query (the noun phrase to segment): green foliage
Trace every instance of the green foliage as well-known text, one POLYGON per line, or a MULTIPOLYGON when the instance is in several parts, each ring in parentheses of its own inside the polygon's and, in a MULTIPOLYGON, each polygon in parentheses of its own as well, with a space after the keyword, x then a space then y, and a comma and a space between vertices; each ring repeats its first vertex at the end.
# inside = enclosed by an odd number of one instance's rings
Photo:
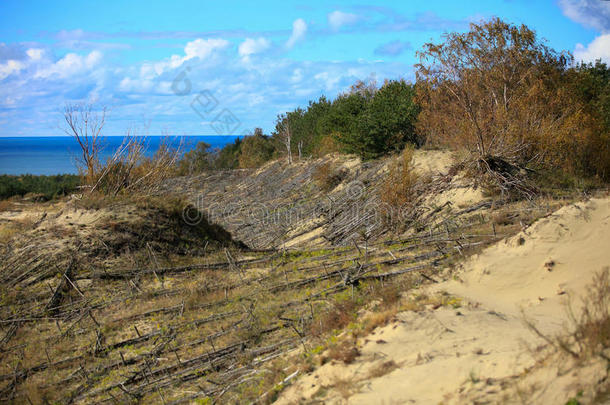
POLYGON ((420 108, 414 103, 414 87, 403 80, 398 81, 388 81, 369 99, 364 109, 357 119, 357 127, 355 131, 350 131, 340 138, 345 147, 346 151, 355 153, 366 159, 370 159, 401 150, 407 144, 419 145, 418 139, 416 135, 414 126, 420 108))
POLYGON ((567 148, 576 153, 576 157, 572 160, 577 164, 574 171, 581 175, 594 175, 606 181, 610 178, 610 67, 598 60, 593 64, 578 64, 568 72, 568 78, 570 82, 570 93, 581 106, 584 112, 584 117, 579 123, 582 135, 575 139, 575 144, 567 148))
POLYGON ((325 117, 325 126, 341 146, 342 150, 349 153, 356 153, 365 149, 359 146, 358 141, 364 138, 360 135, 361 127, 360 122, 367 105, 371 97, 368 93, 363 94, 360 92, 352 92, 352 93, 341 95, 334 101, 332 109, 327 117, 325 117))
POLYGON ((185 153, 183 157, 178 164, 178 173, 182 175, 188 175, 201 172, 205 170, 209 170, 213 166, 214 156, 210 149, 210 145, 205 142, 198 142, 195 149, 185 153))
POLYGON ((237 138, 234 142, 226 145, 221 149, 217 153, 215 159, 214 165, 216 169, 234 169, 238 167, 239 163, 239 155, 241 151, 242 143, 242 138, 237 138))
POLYGON ((257 128, 252 136, 247 136, 242 140, 240 153, 238 158, 239 168, 254 168, 259 167, 266 162, 272 159, 275 151, 275 147, 270 137, 263 134, 262 129, 257 128))
POLYGON ((276 124, 275 130, 273 134, 276 144, 280 143, 278 139, 284 128, 289 127, 292 135, 291 145, 292 153, 298 155, 300 147, 302 156, 310 156, 318 153, 317 148, 324 136, 329 132, 325 126, 324 119, 331 110, 332 104, 324 95, 316 101, 310 101, 306 109, 298 108, 292 111, 279 115, 276 124))
POLYGON ((403 80, 393 80, 385 82, 378 90, 374 82, 358 82, 352 86, 349 92, 339 95, 332 103, 323 97, 314 102, 310 102, 307 109, 299 108, 278 116, 274 138, 279 140, 285 128, 290 128, 292 153, 296 154, 300 150, 303 156, 322 155, 335 151, 335 144, 328 142, 330 135, 338 142, 340 151, 354 153, 365 159, 372 159, 401 149, 408 143, 418 145, 419 141, 414 129, 419 108, 414 101, 414 87, 403 80))
POLYGON ((67 174, 46 176, 42 175, 38 176, 28 174, 19 176, 9 175, 0 175, 0 198, 8 198, 14 196, 23 196, 29 193, 39 194, 43 199, 48 200, 60 196, 66 195, 76 190, 81 183, 79 176, 67 174))
POLYGON ((237 139, 232 143, 226 144, 222 149, 210 149, 210 145, 204 142, 199 142, 194 150, 185 153, 183 157, 178 163, 178 173, 182 175, 187 175, 200 173, 206 170, 223 170, 241 168, 253 168, 258 167, 271 159, 275 156, 276 148, 272 139, 268 136, 263 134, 262 128, 256 128, 253 134, 237 139))

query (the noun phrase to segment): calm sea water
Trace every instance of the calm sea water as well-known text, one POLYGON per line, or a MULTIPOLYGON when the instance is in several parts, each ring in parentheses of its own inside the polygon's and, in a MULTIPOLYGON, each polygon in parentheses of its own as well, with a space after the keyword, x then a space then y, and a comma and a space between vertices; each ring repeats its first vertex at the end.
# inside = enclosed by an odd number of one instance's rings
MULTIPOLYGON (((69 173, 77 173, 75 158, 80 150, 75 138, 64 136, 56 137, 0 137, 0 174, 28 174, 45 175, 69 173)), ((171 137, 170 144, 177 146, 182 141, 183 147, 185 151, 193 149, 199 141, 203 141, 214 147, 222 147, 240 136, 195 136, 171 137)), ((111 156, 123 141, 123 136, 113 136, 111 137, 104 137, 103 142, 104 147, 101 154, 102 161, 111 156)), ((151 156, 156 150, 164 137, 158 136, 150 136, 146 138, 147 148, 147 155, 151 156)))

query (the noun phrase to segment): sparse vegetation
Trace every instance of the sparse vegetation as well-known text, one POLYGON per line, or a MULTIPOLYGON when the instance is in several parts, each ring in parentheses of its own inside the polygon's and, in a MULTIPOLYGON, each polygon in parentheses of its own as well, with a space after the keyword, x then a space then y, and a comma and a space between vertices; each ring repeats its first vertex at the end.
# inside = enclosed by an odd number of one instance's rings
MULTIPOLYGON (((5 327, 0 338, 0 400, 28 402, 121 403, 133 402, 270 403, 293 377, 331 359, 346 365, 360 362, 359 339, 388 324, 403 322, 397 311, 430 312, 444 306, 458 317, 463 299, 437 289, 433 294, 417 288, 447 277, 455 263, 550 212, 550 203, 527 206, 507 199, 478 201, 453 208, 433 202, 422 208, 423 185, 433 184, 430 176, 417 175, 413 167, 414 149, 427 141, 429 146, 450 146, 466 152, 467 159, 439 181, 441 187, 464 168, 491 193, 533 197, 542 177, 550 170, 548 184, 576 184, 581 175, 607 179, 606 67, 596 64, 569 70, 566 58, 540 43, 533 31, 494 20, 472 27, 469 33, 446 35, 447 44, 425 46, 416 86, 403 81, 359 82, 332 101, 322 97, 307 107, 279 115, 275 132, 268 137, 261 129, 216 151, 203 142, 179 160, 180 152, 164 144, 152 158, 145 158, 145 140, 131 135, 108 162, 99 162, 99 136, 105 123, 105 109, 96 114, 91 106, 68 106, 63 118, 82 148, 80 180, 89 191, 41 216, 24 215, 0 224, 0 319, 5 327), (281 240, 291 226, 264 224, 268 245, 254 250, 233 239, 229 232, 208 220, 202 210, 160 186, 176 174, 188 176, 208 170, 256 168, 281 155, 288 163, 273 162, 256 173, 261 183, 248 176, 245 182, 202 191, 210 199, 232 192, 243 206, 275 202, 243 199, 259 192, 263 183, 272 194, 304 199, 310 210, 329 220, 315 224, 315 240, 325 248, 297 250, 281 240), (348 178, 374 188, 369 201, 379 201, 395 213, 407 208, 419 222, 404 235, 388 224, 371 226, 347 210, 364 205, 366 193, 337 186, 348 178), (359 155, 364 161, 396 153, 386 175, 372 170, 364 176, 336 165, 334 155, 314 168, 292 162, 340 150, 359 155), (582 79, 578 105, 568 97, 572 74, 582 79), (292 177, 266 178, 268 166, 278 173, 306 166, 292 177), (326 196, 338 211, 319 206, 326 196), (582 117, 588 128, 582 133, 575 127, 582 117), (553 176, 556 169, 567 169, 569 177, 553 176), (321 192, 310 190, 312 176, 321 192), (330 215, 343 216, 341 221, 331 222, 330 215), (583 142, 570 152, 575 138, 583 142)), ((598 356, 610 362, 610 270, 598 274, 580 310, 569 313, 572 324, 568 336, 548 337, 531 327, 548 342, 579 361, 598 356)), ((75 177, 36 178, 3 176, 0 180, 0 196, 22 195, 19 188, 51 198, 71 192, 77 185, 75 177)), ((336 379, 330 386, 346 400, 359 389, 355 379, 336 379)), ((400 367, 394 360, 385 360, 369 371, 367 378, 379 378, 400 367)), ((237 229, 263 234, 248 218, 237 217, 237 229)), ((473 386, 484 381, 473 369, 468 377, 473 386)), ((558 266, 555 261, 547 261, 545 274, 558 266)), ((215 175, 248 175, 249 170, 215 175)), ((285 212, 274 206, 274 220, 285 212)), ((384 162, 365 162, 361 168, 384 162)), ((14 207, 7 201, 0 210, 14 207)), ((295 239, 313 231, 305 229, 295 239)))
POLYGON ((330 191, 336 187, 345 177, 346 173, 344 170, 338 169, 333 166, 332 162, 326 162, 316 167, 313 173, 313 178, 317 183, 319 185, 320 189, 326 192, 330 191))
POLYGON ((417 126, 431 144, 448 146, 456 150, 465 150, 469 155, 468 164, 476 181, 503 194, 515 193, 531 197, 537 188, 530 180, 531 171, 544 167, 556 170, 574 170, 580 174, 605 176, 605 169, 575 170, 582 167, 581 162, 600 162, 608 152, 607 129, 591 129, 585 116, 582 101, 573 97, 574 75, 579 76, 570 67, 571 58, 567 54, 559 53, 548 47, 526 25, 514 26, 496 18, 479 24, 471 24, 469 33, 447 33, 442 44, 428 43, 419 54, 421 61, 417 66, 418 96, 422 109, 417 126), (600 144, 600 148, 590 148, 594 144, 600 144))
POLYGON ((570 306, 568 308, 569 328, 564 334, 555 336, 548 336, 541 332, 532 321, 526 320, 527 325, 539 336, 562 352, 576 359, 583 361, 595 356, 600 356, 610 363, 610 357, 606 351, 610 346, 610 269, 606 267, 600 272, 596 274, 589 288, 589 294, 583 297, 581 306, 575 310, 570 306))
POLYGON ((380 185, 379 194, 379 198, 384 207, 389 208, 388 215, 397 221, 403 210, 409 209, 416 199, 416 188, 419 178, 412 168, 413 147, 406 147, 397 160, 390 163, 387 174, 380 185))
POLYGON ((76 191, 81 183, 80 177, 76 175, 65 174, 65 175, 40 176, 30 175, 22 175, 18 176, 10 175, 0 175, 0 199, 4 199, 16 196, 22 197, 30 193, 33 199, 43 200, 49 200, 61 196, 65 196, 76 191))

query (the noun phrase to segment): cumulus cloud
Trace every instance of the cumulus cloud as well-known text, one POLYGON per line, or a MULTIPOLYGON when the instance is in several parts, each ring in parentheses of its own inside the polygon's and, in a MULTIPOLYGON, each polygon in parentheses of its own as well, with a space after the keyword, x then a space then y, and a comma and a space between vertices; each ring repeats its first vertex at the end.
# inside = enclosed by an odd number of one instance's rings
POLYGON ((18 72, 25 68, 25 64, 20 61, 11 59, 0 65, 0 80, 4 79, 10 75, 18 72))
POLYGON ((239 45, 238 50, 239 55, 244 58, 247 58, 251 55, 255 54, 260 53, 270 48, 271 43, 268 39, 261 37, 255 39, 251 38, 247 38, 239 45))
POLYGON ((406 41, 395 40, 381 45, 374 50, 374 54, 385 56, 396 56, 402 53, 407 50, 412 49, 412 45, 406 41))
MULTIPOLYGON (((98 51, 93 51, 86 56, 82 56, 74 53, 69 53, 56 62, 41 68, 35 73, 34 78, 43 78, 43 79, 52 77, 65 78, 82 73, 95 67, 99 63, 102 58, 102 54, 98 51)), ((33 53, 36 57, 36 52, 33 53)))
POLYGON ((215 51, 223 49, 229 46, 230 42, 224 39, 217 38, 205 39, 206 40, 200 38, 187 43, 184 49, 184 56, 178 55, 173 55, 168 59, 154 64, 154 70, 158 76, 168 69, 174 69, 180 66, 185 62, 196 58, 202 60, 210 57, 215 51))
POLYGON ((589 28, 592 28, 603 33, 610 33, 610 2, 601 0, 560 0, 559 5, 565 15, 569 18, 589 28))
MULTIPOLYGON (((169 52, 154 59, 135 63, 116 63, 117 58, 108 56, 109 52, 101 48, 91 52, 69 48, 69 53, 55 56, 51 46, 33 43, 0 46, 0 78, 4 77, 0 87, 0 108, 7 107, 6 125, 1 128, 4 133, 35 133, 49 135, 54 134, 58 118, 56 108, 68 101, 83 101, 96 99, 100 105, 113 105, 113 122, 109 122, 107 134, 121 134, 125 122, 137 122, 143 119, 152 119, 151 133, 160 133, 166 129, 188 134, 214 133, 208 124, 222 109, 229 109, 243 125, 237 132, 259 126, 270 128, 277 114, 294 108, 323 93, 330 98, 345 90, 358 79, 364 79, 374 72, 381 77, 396 77, 409 71, 410 67, 402 63, 354 61, 333 62, 325 61, 294 61, 276 53, 269 33, 251 33, 239 37, 239 42, 225 40, 218 36, 183 41, 183 52, 169 52), (204 118, 194 112, 191 104, 205 89, 219 101, 218 110, 204 118), (187 85, 184 92, 176 92, 174 86, 178 78, 187 85), (260 63, 243 63, 248 57, 260 59, 260 63), (25 122, 23 117, 36 117, 32 123, 25 122)), ((310 28, 304 20, 296 19, 285 49, 294 46, 305 38, 310 28)), ((63 33, 64 39, 87 37, 79 31, 63 33)))
POLYGON ((32 61, 38 61, 42 59, 44 53, 43 49, 34 48, 30 48, 25 52, 32 61))
POLYGON ((359 16, 355 14, 344 12, 337 10, 328 14, 327 17, 328 24, 332 30, 337 31, 343 26, 352 25, 359 21, 359 16))
POLYGON ((580 43, 576 45, 574 52, 574 57, 577 62, 583 61, 588 62, 593 62, 600 58, 603 62, 610 63, 610 34, 604 34, 597 37, 590 43, 586 47, 580 43))
POLYGON ((594 0, 559 0, 559 5, 565 15, 572 20, 588 28, 591 28, 602 33, 602 35, 595 38, 592 42, 585 46, 585 45, 578 43, 573 51, 576 61, 594 62, 595 60, 600 59, 605 62, 610 63, 610 1, 594 0))
POLYGON ((305 37, 307 30, 307 24, 303 19, 299 18, 293 22, 292 34, 286 43, 287 48, 292 48, 296 43, 300 41, 305 37))
POLYGON ((184 49, 185 51, 185 57, 183 58, 185 61, 191 59, 195 58, 204 59, 210 55, 213 51, 218 49, 222 49, 228 46, 229 42, 224 39, 197 39, 187 43, 184 49))

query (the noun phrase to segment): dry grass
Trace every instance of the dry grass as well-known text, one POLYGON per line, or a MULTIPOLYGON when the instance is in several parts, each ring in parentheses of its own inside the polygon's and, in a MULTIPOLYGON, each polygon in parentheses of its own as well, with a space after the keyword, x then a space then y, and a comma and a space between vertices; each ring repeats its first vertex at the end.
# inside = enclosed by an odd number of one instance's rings
MULTIPOLYGON (((303 356, 313 362, 319 352, 344 364, 356 361, 359 352, 355 342, 361 331, 369 332, 390 322, 403 304, 402 292, 425 281, 418 272, 376 281, 363 281, 353 286, 342 283, 342 273, 358 271, 356 261, 363 257, 355 246, 279 256, 265 252, 231 252, 236 262, 263 259, 251 264, 229 265, 224 249, 213 243, 204 251, 202 233, 210 236, 211 230, 186 228, 180 215, 184 206, 168 198, 129 198, 120 194, 100 202, 91 197, 92 204, 112 209, 109 217, 103 211, 95 214, 94 228, 103 234, 92 233, 75 223, 81 239, 101 237, 106 247, 89 257, 90 242, 79 249, 80 264, 74 277, 85 297, 67 289, 63 302, 65 309, 58 323, 42 318, 19 329, 4 349, 24 344, 25 356, 16 351, 4 353, 0 374, 11 375, 14 371, 10 366, 21 360, 20 369, 47 363, 45 347, 52 362, 84 354, 57 367, 33 372, 26 377, 33 387, 43 391, 54 385, 56 392, 31 396, 33 400, 47 394, 50 402, 62 400, 78 392, 86 393, 83 403, 112 402, 111 393, 122 403, 131 398, 118 387, 95 393, 119 382, 124 382, 127 388, 144 392, 142 402, 161 402, 154 384, 149 391, 145 379, 133 382, 126 377, 150 368, 162 374, 162 393, 167 403, 201 392, 200 384, 219 403, 250 403, 268 392, 266 398, 273 398, 282 385, 283 378, 294 371, 297 361, 281 364, 275 369, 266 360, 304 346, 303 356), (159 274, 158 278, 151 272, 134 272, 135 269, 219 263, 223 266, 159 274), (112 274, 126 274, 126 279, 92 279, 88 272, 103 273, 97 266, 104 255, 110 260, 125 259, 118 267, 113 260, 105 269, 112 274), (185 361, 239 344, 221 361, 211 364, 204 358, 192 364, 185 361), (95 352, 98 329, 102 335, 106 348, 102 356, 95 352), (82 312, 93 304, 95 321, 82 312), (158 261, 151 259, 147 249, 150 244, 158 261), (80 364, 92 380, 81 375, 80 364), (224 388, 229 390, 220 398, 216 398, 224 388), (130 343, 119 347, 112 346, 123 341, 130 343), (190 379, 180 380, 182 371, 190 379), (121 355, 125 357, 128 365, 122 365, 121 355), (175 366, 175 370, 163 371, 168 366, 175 366), (145 338, 132 342, 139 334, 145 338), (360 310, 366 314, 358 320, 360 310), (132 242, 134 237, 143 243, 132 242), (105 238, 106 229, 111 237, 105 238)), ((19 295, 3 294, 3 319, 23 314, 38 314, 48 302, 52 288, 58 285, 64 266, 31 285, 26 279, 20 285, 19 295)), ((420 246, 414 241, 398 241, 369 251, 366 263, 385 263, 392 256, 405 259, 405 266, 422 262, 411 255, 429 252, 434 246, 420 246)), ((416 301, 418 307, 441 304, 460 305, 450 297, 422 297, 416 301)), ((371 275, 396 269, 396 263, 367 268, 371 275)), ((354 387, 348 382, 339 384, 347 397, 354 387)), ((16 400, 27 401, 21 393, 27 389, 20 381, 16 400)), ((389 364, 376 372, 388 372, 393 366, 389 364)))
POLYGON ((607 351, 610 347, 610 269, 607 267, 595 275, 589 289, 589 294, 582 298, 582 303, 579 313, 575 313, 571 305, 568 305, 568 315, 569 323, 567 332, 557 336, 547 336, 538 329, 532 321, 526 319, 526 323, 531 330, 553 347, 577 360, 586 360, 598 356, 610 362, 607 351))
POLYGON ((381 377, 390 373, 399 367, 397 363, 393 360, 390 360, 383 362, 373 368, 369 372, 369 378, 376 378, 381 377))
POLYGON ((312 323, 310 329, 311 336, 320 337, 327 333, 338 329, 342 329, 355 319, 358 306, 354 300, 346 299, 344 300, 335 301, 329 310, 317 320, 312 323))
POLYGON ((589 295, 583 298, 582 307, 582 311, 580 316, 571 316, 572 322, 575 326, 573 337, 578 347, 578 351, 581 356, 603 355, 609 362, 610 360, 604 352, 610 345, 610 269, 607 267, 594 277, 592 284, 590 286, 589 295))
POLYGON ((382 326, 386 325, 395 319, 396 314, 398 311, 398 306, 379 312, 373 312, 367 315, 364 321, 364 328, 362 329, 361 336, 365 336, 371 333, 375 329, 382 326))
POLYGON ((395 213, 411 205, 416 197, 415 190, 419 177, 411 168, 414 149, 410 147, 406 147, 397 161, 391 163, 387 174, 380 185, 379 192, 379 197, 381 202, 386 208, 395 213))
POLYGON ((19 232, 19 228, 12 223, 6 223, 0 225, 0 243, 5 243, 12 239, 19 232))
POLYGON ((342 398, 346 401, 353 395, 358 392, 358 386, 357 382, 353 379, 347 378, 342 378, 336 377, 332 384, 332 388, 338 392, 342 398))
POLYGON ((355 343, 355 342, 346 339, 331 345, 328 350, 327 357, 330 359, 340 361, 345 364, 349 364, 353 363, 356 358, 361 354, 355 343))
POLYGON ((113 156, 95 174, 93 179, 89 184, 93 190, 97 190, 107 195, 115 195, 125 192, 152 195, 163 181, 176 173, 176 164, 180 155, 180 148, 174 149, 169 146, 169 139, 165 138, 152 158, 145 157, 147 146, 145 139, 129 133, 123 143, 115 152, 113 156))
POLYGON ((346 176, 346 172, 343 170, 339 170, 335 168, 332 162, 325 162, 316 168, 312 174, 313 178, 322 190, 326 192, 330 191, 336 187, 346 176))
POLYGON ((442 291, 441 293, 429 295, 424 293, 412 295, 401 306, 401 310, 420 312, 429 309, 437 309, 444 306, 450 306, 457 309, 463 304, 461 298, 452 296, 442 291))
POLYGON ((14 207, 15 206, 13 202, 9 200, 0 200, 0 212, 12 210, 14 207))

